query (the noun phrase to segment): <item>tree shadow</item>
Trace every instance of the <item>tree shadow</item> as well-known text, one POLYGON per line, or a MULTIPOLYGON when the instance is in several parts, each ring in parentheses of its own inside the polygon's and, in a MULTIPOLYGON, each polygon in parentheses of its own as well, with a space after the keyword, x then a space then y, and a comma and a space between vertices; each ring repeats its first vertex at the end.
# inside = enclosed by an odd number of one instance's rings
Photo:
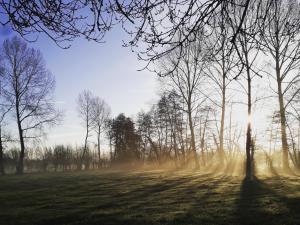
POLYGON ((178 177, 142 187, 134 189, 127 193, 114 196, 119 200, 105 204, 101 204, 97 206, 97 210, 103 210, 110 211, 109 209, 117 208, 121 211, 110 214, 104 214, 100 213, 93 218, 95 222, 100 224, 109 220, 114 221, 117 225, 116 217, 124 224, 183 224, 209 224, 218 222, 222 219, 222 215, 216 213, 215 209, 218 204, 222 202, 221 195, 217 190, 219 186, 230 181, 232 178, 228 176, 219 176, 215 177, 211 174, 205 174, 201 175, 195 176, 178 177))
POLYGON ((236 203, 237 209, 236 216, 237 220, 236 223, 241 224, 292 224, 299 224, 300 220, 300 197, 287 197, 286 193, 281 193, 277 191, 282 190, 285 184, 280 183, 281 178, 276 176, 269 179, 270 182, 267 183, 255 177, 252 179, 244 179, 241 184, 240 195, 236 203))
POLYGON ((0 194, 0 200, 5 199, 2 209, 14 207, 12 211, 0 212, 0 224, 10 225, 23 224, 59 225, 66 224, 105 224, 109 225, 120 224, 153 224, 158 225, 191 224, 300 224, 300 201, 299 197, 300 185, 298 177, 271 177, 260 180, 256 178, 252 180, 244 180, 236 176, 218 175, 210 173, 205 174, 186 172, 166 173, 140 173, 126 174, 122 173, 94 174, 86 173, 78 175, 60 176, 44 178, 32 178, 18 186, 14 183, 0 188, 3 191, 11 189, 12 185, 16 186, 14 196, 9 197, 0 194))

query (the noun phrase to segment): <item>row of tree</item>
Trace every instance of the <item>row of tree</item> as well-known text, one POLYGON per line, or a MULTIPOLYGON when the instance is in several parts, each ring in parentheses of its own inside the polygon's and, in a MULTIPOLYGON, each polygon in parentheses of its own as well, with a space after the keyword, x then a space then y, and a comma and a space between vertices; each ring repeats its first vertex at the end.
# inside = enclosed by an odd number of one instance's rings
MULTIPOLYGON (((146 59, 157 74, 161 76, 168 93, 174 93, 179 99, 178 113, 184 114, 186 128, 186 145, 184 151, 191 151, 197 168, 204 162, 204 156, 199 158, 199 150, 205 141, 197 143, 195 129, 198 119, 207 123, 211 114, 203 108, 219 108, 218 129, 211 133, 220 164, 224 163, 225 154, 229 152, 231 148, 225 149, 224 145, 225 121, 227 109, 230 104, 228 94, 235 84, 241 84, 237 93, 243 91, 247 94, 246 102, 249 121, 247 125, 246 140, 246 173, 248 178, 253 175, 254 165, 255 140, 253 137, 251 119, 254 105, 253 86, 259 77, 267 77, 270 93, 276 97, 278 108, 275 113, 279 123, 279 133, 282 151, 282 166, 288 172, 290 168, 290 158, 296 166, 299 161, 299 149, 296 141, 299 116, 298 112, 299 94, 299 52, 300 48, 299 19, 300 6, 298 0, 257 0, 229 1, 223 0, 189 1, 162 1, 158 3, 134 1, 123 2, 113 1, 103 5, 101 1, 92 1, 86 4, 74 0, 71 4, 64 4, 60 7, 44 5, 40 5, 33 1, 29 13, 27 8, 19 7, 17 2, 0 2, 0 5, 9 18, 14 18, 11 22, 18 31, 25 35, 33 30, 40 31, 40 27, 57 42, 70 40, 82 34, 89 39, 99 40, 97 35, 93 37, 99 30, 101 39, 107 30, 116 23, 122 23, 128 32, 133 36, 133 40, 127 44, 135 49, 139 46, 146 46, 145 51, 139 50, 141 59, 146 59), (82 26, 77 26, 90 16, 84 17, 76 16, 85 7, 91 7, 92 23, 87 23, 86 29, 81 30, 82 26), (49 8, 49 13, 46 17, 42 16, 41 9, 49 8), (30 15, 26 21, 19 17, 20 13, 30 15), (128 21, 132 24, 138 21, 134 26, 128 26, 128 21), (54 11, 55 17, 47 17, 54 11), (42 18, 31 22, 33 17, 42 18), (101 20, 109 17, 114 19, 110 20, 101 20), (44 21, 42 26, 38 26, 40 21, 44 21), (71 14, 74 18, 64 16, 71 14), (142 41, 145 45, 138 45, 142 41)), ((172 152, 178 160, 183 154, 179 147, 182 140, 177 137, 180 130, 176 125, 179 115, 168 118, 172 123, 157 121, 158 117, 154 117, 156 134, 159 138, 155 140, 149 134, 136 138, 132 131, 130 135, 120 134, 117 139, 111 139, 115 146, 114 153, 124 148, 131 149, 130 155, 141 158, 140 151, 138 155, 133 147, 140 142, 141 137, 148 141, 151 148, 151 154, 159 155, 160 135, 165 135, 165 143, 172 143, 172 152), (124 137, 139 140, 133 145, 132 141, 120 141, 124 137)), ((86 125, 86 144, 94 121, 86 125)), ((22 139, 23 131, 22 125, 19 130, 20 142, 22 154, 22 139)), ((89 112, 85 111, 85 122, 94 116, 86 116, 89 112)), ((83 159, 87 151, 85 146, 82 156, 83 159)), ((5 107, 2 115, 8 115, 5 107)), ((92 107, 91 101, 85 108, 92 107)), ((11 108, 16 108, 17 100, 11 108)), ((144 142, 144 152, 148 149, 144 142)), ((171 103, 167 110, 173 109, 171 103)), ((151 131, 144 129, 143 134, 151 131)), ((18 124, 23 124, 24 117, 18 124)), ((161 144, 161 149, 166 148, 161 144)), ((10 98, 5 97, 6 101, 10 98)))
MULTIPOLYGON (((268 76, 270 89, 277 99, 278 107, 276 111, 279 115, 280 131, 282 150, 282 163, 284 170, 289 171, 289 146, 293 145, 288 143, 287 131, 288 127, 287 114, 293 115, 295 120, 300 120, 297 112, 299 100, 299 92, 300 36, 299 30, 300 22, 300 6, 298 1, 291 0, 269 1, 244 1, 246 9, 236 4, 229 5, 224 2, 219 3, 224 6, 210 14, 211 23, 202 26, 198 31, 194 31, 190 41, 186 44, 182 43, 180 48, 165 50, 165 55, 161 57, 155 70, 159 75, 164 77, 165 83, 171 86, 181 97, 185 104, 184 109, 187 113, 191 139, 191 148, 194 153, 196 167, 200 167, 196 152, 193 115, 198 111, 198 106, 207 100, 211 101, 215 107, 221 108, 217 147, 222 165, 224 156, 224 126, 226 107, 228 103, 227 94, 230 86, 234 82, 241 84, 240 89, 244 90, 247 95, 247 104, 248 117, 252 118, 253 98, 253 87, 256 77, 268 76), (220 94, 217 99, 212 97, 215 93, 220 94), (213 84, 212 93, 208 87, 213 84)), ((254 144, 251 120, 248 121, 246 136, 246 177, 252 177, 254 168, 254 144)), ((182 39, 179 31, 174 38, 175 42, 182 39)), ((264 97, 268 95, 267 90, 264 97)))
MULTIPOLYGON (((160 137, 168 137, 172 143, 172 151, 178 158, 178 145, 183 141, 174 134, 178 131, 178 120, 184 118, 188 128, 187 135, 189 140, 185 150, 190 149, 193 155, 196 169, 200 167, 199 151, 205 140, 199 142, 200 149, 196 143, 195 130, 197 118, 206 118, 208 122, 210 114, 208 108, 212 108, 211 112, 218 111, 218 119, 213 119, 218 122, 217 129, 212 133, 219 164, 223 165, 225 157, 224 134, 226 129, 225 118, 227 106, 232 104, 233 100, 228 98, 228 93, 238 93, 242 92, 246 94, 246 100, 248 119, 246 135, 246 177, 252 177, 254 169, 255 138, 253 134, 251 120, 255 102, 253 88, 259 78, 268 77, 262 80, 268 86, 262 98, 275 97, 278 108, 271 113, 277 116, 280 126, 279 130, 282 152, 282 166, 285 171, 290 171, 290 158, 297 168, 299 151, 295 142, 295 138, 298 134, 292 131, 298 128, 299 115, 298 111, 299 97, 300 31, 300 6, 298 1, 294 0, 266 1, 256 0, 254 1, 244 1, 240 4, 230 3, 220 1, 216 3, 218 7, 214 8, 209 14, 209 19, 206 24, 202 24, 197 30, 192 30, 194 21, 183 24, 186 29, 187 34, 182 30, 175 30, 171 42, 165 42, 170 46, 154 57, 156 65, 153 69, 161 77, 167 92, 172 96, 178 96, 178 100, 168 102, 168 107, 161 111, 169 112, 176 109, 176 113, 168 115, 170 124, 163 120, 165 124, 161 125, 157 119, 162 117, 156 116, 152 121, 145 119, 144 124, 155 121, 155 127, 165 131, 154 135, 160 137), (177 113, 185 114, 186 117, 180 117, 177 113), (238 84, 238 90, 231 91, 238 84), (188 41, 184 41, 183 37, 189 37, 188 41)), ((159 155, 157 146, 161 146, 159 138, 155 141, 151 138, 149 126, 143 130, 144 139, 148 141, 156 155, 159 155)), ((164 34, 157 33, 157 38, 164 34)), ((167 100, 162 99, 159 105, 167 100)), ((180 16, 175 14, 173 19, 180 16)), ((231 150, 227 147, 227 152, 231 150)))
MULTIPOLYGON (((54 172, 63 171, 82 170, 82 158, 83 147, 62 145, 58 145, 53 147, 43 147, 45 148, 37 147, 31 147, 26 148, 24 160, 24 168, 26 172, 54 172)), ((90 148, 85 159, 85 164, 87 168, 94 169, 104 168, 110 166, 109 155, 102 154, 101 159, 101 163, 99 163, 98 154, 96 148, 90 148)), ((4 153, 3 160, 5 168, 7 173, 12 173, 14 172, 19 160, 19 148, 9 148, 4 153)))

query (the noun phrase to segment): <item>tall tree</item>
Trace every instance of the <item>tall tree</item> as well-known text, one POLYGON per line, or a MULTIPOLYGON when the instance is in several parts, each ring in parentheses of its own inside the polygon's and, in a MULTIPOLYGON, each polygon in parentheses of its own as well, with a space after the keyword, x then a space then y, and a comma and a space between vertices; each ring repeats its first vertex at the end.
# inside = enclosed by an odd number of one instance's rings
POLYGON ((2 49, 2 63, 7 81, 7 85, 4 87, 3 92, 7 102, 13 106, 14 110, 14 114, 17 124, 21 151, 20 152, 19 161, 17 167, 17 173, 22 174, 24 170, 24 166, 23 164, 25 153, 25 140, 38 138, 43 135, 43 128, 48 125, 54 125, 60 117, 60 113, 55 108, 53 96, 55 85, 54 77, 46 68, 41 52, 35 49, 29 47, 19 37, 13 37, 12 39, 4 41, 2 49))
POLYGON ((138 147, 138 143, 140 139, 139 135, 136 133, 134 124, 131 118, 127 117, 123 114, 119 114, 116 118, 112 120, 111 126, 111 130, 112 140, 114 147, 114 154, 113 158, 116 162, 125 163, 129 163, 140 158, 140 155, 138 147))
POLYGON ((91 135, 91 133, 93 126, 94 119, 93 116, 93 101, 94 97, 92 93, 88 90, 84 90, 83 92, 79 94, 77 101, 77 108, 79 116, 82 120, 83 124, 85 128, 85 135, 83 151, 81 158, 81 167, 83 162, 88 156, 88 139, 91 135))
POLYGON ((249 3, 248 10, 245 15, 244 12, 240 7, 232 7, 232 17, 230 20, 231 25, 234 34, 239 29, 241 29, 241 31, 237 36, 234 46, 241 63, 241 73, 239 73, 233 78, 238 81, 245 78, 247 84, 246 88, 242 86, 244 90, 247 95, 247 109, 248 119, 246 135, 246 177, 251 179, 254 174, 254 151, 252 143, 252 107, 253 103, 252 84, 253 80, 256 76, 260 76, 256 71, 255 64, 257 61, 259 50, 255 37, 248 34, 257 34, 258 27, 257 20, 258 15, 256 11, 257 9, 259 0, 249 3), (241 19, 243 23, 239 28, 241 19))
POLYGON ((268 8, 268 12, 265 20, 260 23, 260 44, 264 47, 264 51, 270 56, 273 62, 271 67, 275 71, 272 73, 268 72, 271 78, 276 84, 276 88, 274 88, 278 98, 280 118, 282 151, 282 161, 284 170, 289 170, 289 161, 288 156, 289 148, 287 138, 287 126, 286 111, 288 106, 296 97, 300 92, 300 88, 296 86, 300 79, 299 72, 298 72, 300 64, 300 16, 300 5, 298 1, 292 0, 279 0, 277 1, 272 1, 271 5, 264 6, 268 8), (293 93, 289 93, 291 90, 293 93))
POLYGON ((159 75, 164 74, 169 74, 165 77, 168 79, 167 82, 183 99, 186 106, 185 110, 188 116, 189 129, 191 136, 191 148, 194 155, 195 165, 198 169, 200 165, 196 150, 195 136, 193 114, 199 102, 201 94, 200 85, 203 81, 204 68, 207 62, 205 56, 206 52, 203 47, 203 43, 204 37, 200 31, 197 37, 197 41, 192 44, 187 46, 183 53, 180 51, 175 51, 171 53, 161 60, 160 69, 161 69, 159 75), (176 70, 173 69, 177 63, 176 70))
POLYGON ((110 108, 106 102, 102 99, 98 97, 94 97, 92 104, 92 118, 93 128, 97 135, 97 145, 98 155, 99 165, 100 167, 101 159, 101 135, 105 128, 106 128, 106 124, 109 119, 111 112, 110 108))
MULTIPOLYGON (((209 142, 208 137, 210 135, 207 135, 209 131, 209 125, 211 118, 210 118, 213 113, 213 108, 208 105, 203 105, 205 106, 199 106, 197 110, 198 110, 199 118, 199 141, 200 145, 199 145, 201 153, 202 161, 202 162, 205 167, 207 159, 205 152, 207 143, 209 142)), ((220 158, 219 156, 218 162, 222 164, 223 164, 223 158, 220 158)), ((220 157, 220 147, 217 147, 218 153, 220 157)), ((219 144, 216 145, 219 146, 219 144)))
POLYGON ((213 88, 217 89, 218 96, 217 99, 209 98, 217 107, 221 109, 219 131, 219 148, 218 150, 221 166, 224 162, 224 141, 225 119, 226 108, 227 98, 227 93, 228 85, 231 83, 234 72, 239 72, 235 70, 239 62, 234 51, 232 51, 232 43, 230 42, 230 38, 232 34, 232 30, 229 23, 226 19, 226 12, 221 10, 214 15, 216 27, 212 31, 211 36, 207 39, 206 43, 207 47, 212 52, 208 55, 210 56, 212 61, 207 67, 207 72, 206 73, 212 82, 213 88))
POLYGON ((143 111, 142 111, 138 113, 137 118, 137 132, 141 138, 142 142, 142 158, 143 162, 145 162, 150 154, 151 153, 147 152, 147 147, 149 144, 152 148, 153 144, 152 137, 153 132, 153 119, 150 113, 146 113, 143 111))

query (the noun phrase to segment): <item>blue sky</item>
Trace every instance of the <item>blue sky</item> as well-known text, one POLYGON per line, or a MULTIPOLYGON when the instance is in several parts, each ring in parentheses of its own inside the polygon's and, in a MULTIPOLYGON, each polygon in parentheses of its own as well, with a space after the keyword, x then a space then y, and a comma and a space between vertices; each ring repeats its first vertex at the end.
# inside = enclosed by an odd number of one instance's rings
MULTIPOLYGON (((40 49, 43 54, 48 69, 52 72, 56 79, 56 88, 55 95, 57 102, 57 107, 63 110, 65 114, 63 123, 59 126, 50 130, 44 144, 76 144, 81 145, 84 137, 84 131, 81 125, 76 109, 76 100, 78 95, 82 90, 87 89, 91 91, 96 95, 104 99, 111 106, 113 117, 122 112, 129 116, 133 116, 142 109, 147 110, 156 98, 156 75, 146 71, 136 71, 142 67, 143 63, 138 61, 136 56, 130 49, 122 47, 122 41, 126 36, 123 31, 114 28, 105 38, 106 43, 101 44, 80 39, 73 41, 70 49, 61 49, 46 36, 40 34, 37 42, 27 44, 33 47, 40 49)), ((2 28, 0 31, 0 39, 1 43, 6 38, 16 35, 7 28, 2 28)))

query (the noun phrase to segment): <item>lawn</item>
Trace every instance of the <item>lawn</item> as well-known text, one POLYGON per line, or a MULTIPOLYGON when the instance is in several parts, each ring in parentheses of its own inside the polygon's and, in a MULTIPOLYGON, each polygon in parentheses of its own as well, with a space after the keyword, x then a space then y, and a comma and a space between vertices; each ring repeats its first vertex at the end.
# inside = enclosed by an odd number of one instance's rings
POLYGON ((141 225, 154 224, 295 224, 300 224, 300 181, 298 176, 282 177, 259 177, 254 181, 243 181, 243 177, 219 175, 189 171, 173 171, 164 172, 160 171, 132 172, 101 171, 95 172, 86 172, 55 173, 41 174, 28 174, 20 177, 13 175, 0 177, 0 225, 11 225, 26 224, 30 225, 95 224, 101 225, 124 224, 137 224, 141 225))

